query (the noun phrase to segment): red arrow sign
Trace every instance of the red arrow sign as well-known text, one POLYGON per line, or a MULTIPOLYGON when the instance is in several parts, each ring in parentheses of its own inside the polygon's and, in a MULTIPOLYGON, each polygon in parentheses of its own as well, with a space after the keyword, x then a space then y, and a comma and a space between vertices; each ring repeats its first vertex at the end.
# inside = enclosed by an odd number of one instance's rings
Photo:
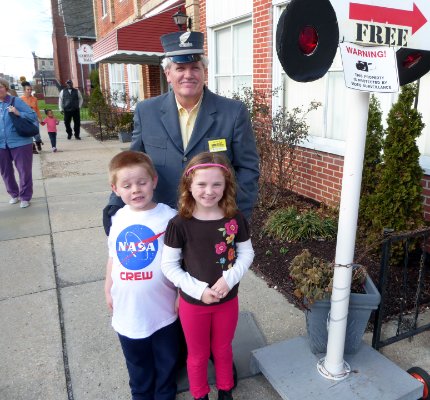
POLYGON ((423 25, 427 23, 427 20, 414 2, 412 11, 391 8, 355 3, 350 3, 349 12, 349 19, 373 22, 396 25, 403 26, 407 26, 412 28, 412 34, 419 30, 423 25))

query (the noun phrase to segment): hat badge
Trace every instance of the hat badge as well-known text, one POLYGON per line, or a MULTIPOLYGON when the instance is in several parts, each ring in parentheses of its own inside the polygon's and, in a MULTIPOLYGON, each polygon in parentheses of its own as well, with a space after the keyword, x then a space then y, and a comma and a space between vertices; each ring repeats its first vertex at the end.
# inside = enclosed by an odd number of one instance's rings
POLYGON ((193 47, 193 43, 189 42, 187 42, 191 34, 191 32, 184 32, 179 38, 180 44, 179 42, 179 47, 193 47))

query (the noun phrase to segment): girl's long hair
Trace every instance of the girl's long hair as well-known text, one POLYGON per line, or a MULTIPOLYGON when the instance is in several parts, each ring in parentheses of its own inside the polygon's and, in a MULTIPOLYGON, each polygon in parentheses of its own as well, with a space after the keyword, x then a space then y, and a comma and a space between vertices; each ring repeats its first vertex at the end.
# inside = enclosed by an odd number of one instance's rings
POLYGON ((236 182, 233 170, 228 160, 224 155, 217 153, 203 152, 193 157, 187 165, 182 175, 179 186, 178 214, 185 218, 191 218, 195 207, 196 202, 191 193, 190 188, 196 171, 202 169, 211 167, 200 166, 192 170, 187 175, 187 172, 190 168, 199 164, 219 164, 224 166, 229 170, 227 171, 223 168, 219 168, 223 173, 225 180, 225 187, 223 195, 219 203, 220 208, 222 209, 225 217, 230 218, 234 216, 237 212, 236 195, 236 182))

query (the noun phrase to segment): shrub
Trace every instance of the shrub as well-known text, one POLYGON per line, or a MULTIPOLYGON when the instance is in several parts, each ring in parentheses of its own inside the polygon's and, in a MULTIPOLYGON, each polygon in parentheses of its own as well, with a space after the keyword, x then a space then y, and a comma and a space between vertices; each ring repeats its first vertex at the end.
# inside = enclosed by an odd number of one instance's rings
POLYGON ((307 109, 295 108, 290 112, 281 107, 273 112, 271 106, 273 97, 278 95, 279 89, 265 91, 247 88, 243 88, 241 92, 234 93, 233 98, 239 99, 245 104, 249 111, 256 140, 257 150, 259 154, 260 177, 259 184, 259 203, 266 208, 273 208, 277 205, 285 188, 292 191, 297 181, 297 147, 302 143, 307 140, 309 127, 306 123, 306 117, 309 112, 318 108, 321 104, 317 102, 311 103, 307 109))
POLYGON ((370 99, 367 126, 366 140, 362 180, 359 216, 360 230, 364 230, 372 224, 372 213, 369 207, 369 196, 373 195, 376 189, 377 184, 379 180, 378 167, 382 161, 382 154, 384 130, 382 124, 382 112, 380 108, 380 103, 372 93, 370 99))
POLYGON ((334 219, 320 216, 316 211, 311 210, 300 213, 295 207, 279 209, 271 213, 262 231, 270 236, 282 241, 297 241, 307 239, 333 239, 336 235, 337 224, 334 219))
MULTIPOLYGON (((304 249, 301 254, 297 255, 292 261, 289 267, 289 271, 295 288, 294 295, 304 301, 309 305, 313 304, 315 301, 325 299, 329 297, 333 286, 334 264, 325 260, 312 256, 308 249, 304 249)), ((363 266, 356 266, 353 270, 352 277, 351 292, 362 292, 364 283, 367 273, 363 266)))
POLYGON ((421 181, 423 177, 423 171, 419 163, 419 152, 416 142, 424 126, 421 115, 412 105, 417 93, 417 87, 414 83, 402 87, 398 100, 392 107, 388 115, 387 122, 386 138, 384 143, 383 162, 379 167, 380 178, 374 193, 369 199, 370 210, 367 218, 372 221, 367 233, 368 242, 379 243, 384 228, 389 228, 396 232, 415 230, 424 225, 421 181))

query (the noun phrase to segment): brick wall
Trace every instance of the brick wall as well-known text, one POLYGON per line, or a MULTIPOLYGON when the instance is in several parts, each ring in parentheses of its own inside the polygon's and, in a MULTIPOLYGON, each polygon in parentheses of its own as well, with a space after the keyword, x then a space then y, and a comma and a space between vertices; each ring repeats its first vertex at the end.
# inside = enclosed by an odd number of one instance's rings
POLYGON ((61 84, 65 84, 65 81, 70 78, 70 73, 69 60, 67 39, 65 35, 64 25, 62 17, 59 15, 58 4, 58 0, 51 0, 52 13, 53 23, 53 33, 52 37, 53 45, 53 53, 55 73, 56 78, 61 84))

